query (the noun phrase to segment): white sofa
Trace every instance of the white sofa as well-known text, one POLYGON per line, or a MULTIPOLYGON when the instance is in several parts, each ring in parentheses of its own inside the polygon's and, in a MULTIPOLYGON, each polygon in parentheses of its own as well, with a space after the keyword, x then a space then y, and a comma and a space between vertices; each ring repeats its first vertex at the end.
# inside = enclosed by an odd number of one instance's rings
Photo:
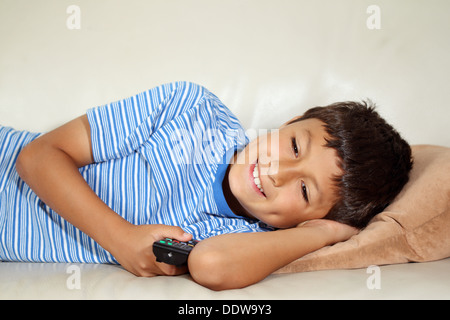
MULTIPOLYGON (((128 1, 95 0, 54 1, 0 0, 0 124, 33 131, 47 131, 85 112, 88 108, 131 95, 162 83, 178 80, 192 81, 206 86, 227 104, 248 129, 267 129, 275 127, 312 106, 344 100, 370 98, 378 104, 378 111, 401 132, 411 144, 435 144, 450 147, 449 120, 450 41, 448 36, 450 3, 446 0, 399 0, 393 1, 329 0, 325 1, 303 0, 280 1, 242 0, 212 1, 208 0, 128 1)), ((334 270, 272 275, 259 283, 243 289, 215 292, 197 285, 186 275, 175 277, 138 278, 117 266, 103 265, 11 263, 0 262, 0 299, 318 299, 450 299, 450 258, 433 262, 403 264, 351 270, 334 270)))

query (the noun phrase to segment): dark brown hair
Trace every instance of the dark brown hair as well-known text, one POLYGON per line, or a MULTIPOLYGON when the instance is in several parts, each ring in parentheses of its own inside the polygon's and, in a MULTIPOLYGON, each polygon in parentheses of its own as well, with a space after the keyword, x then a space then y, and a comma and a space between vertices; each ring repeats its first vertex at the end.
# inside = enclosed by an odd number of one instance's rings
POLYGON ((359 228, 365 227, 372 217, 384 210, 389 203, 395 198, 409 179, 409 173, 412 167, 411 149, 409 145, 392 126, 387 123, 375 110, 375 106, 370 101, 356 102, 338 102, 324 107, 315 107, 308 110, 298 121, 314 118, 323 122, 326 131, 329 135, 326 146, 335 149, 340 159, 339 166, 343 170, 343 174, 334 178, 338 199, 325 218, 333 220, 359 228))

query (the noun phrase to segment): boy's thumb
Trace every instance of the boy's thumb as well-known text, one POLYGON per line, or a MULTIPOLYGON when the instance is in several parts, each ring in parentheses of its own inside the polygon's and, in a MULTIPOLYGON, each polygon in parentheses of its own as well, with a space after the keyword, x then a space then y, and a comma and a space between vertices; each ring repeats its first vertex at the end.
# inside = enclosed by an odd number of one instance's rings
POLYGON ((177 226, 167 226, 167 228, 164 233, 163 236, 163 237, 167 237, 173 239, 175 239, 179 241, 183 241, 184 242, 189 241, 192 239, 192 235, 188 233, 187 233, 181 228, 177 226))

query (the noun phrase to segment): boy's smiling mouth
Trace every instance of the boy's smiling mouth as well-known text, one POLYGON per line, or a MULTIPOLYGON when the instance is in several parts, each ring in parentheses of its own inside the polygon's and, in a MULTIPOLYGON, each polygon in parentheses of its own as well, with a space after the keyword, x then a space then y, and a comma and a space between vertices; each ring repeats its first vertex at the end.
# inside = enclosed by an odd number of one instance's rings
POLYGON ((254 164, 252 172, 253 177, 253 181, 255 185, 261 194, 265 197, 267 197, 266 196, 262 187, 262 184, 260 178, 260 173, 258 163, 258 161, 254 164))

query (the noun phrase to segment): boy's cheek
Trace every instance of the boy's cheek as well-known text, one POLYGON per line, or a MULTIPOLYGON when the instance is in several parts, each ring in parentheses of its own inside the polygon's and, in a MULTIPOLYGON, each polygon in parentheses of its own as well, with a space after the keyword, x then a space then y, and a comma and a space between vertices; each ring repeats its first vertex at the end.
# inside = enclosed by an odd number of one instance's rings
MULTIPOLYGON (((258 161, 261 166, 267 168, 270 163, 271 167, 274 163, 278 163, 280 156, 279 157, 280 151, 279 138, 278 134, 271 134, 261 139, 260 140, 258 146, 258 161)), ((263 174, 263 172, 260 173, 263 174)))

